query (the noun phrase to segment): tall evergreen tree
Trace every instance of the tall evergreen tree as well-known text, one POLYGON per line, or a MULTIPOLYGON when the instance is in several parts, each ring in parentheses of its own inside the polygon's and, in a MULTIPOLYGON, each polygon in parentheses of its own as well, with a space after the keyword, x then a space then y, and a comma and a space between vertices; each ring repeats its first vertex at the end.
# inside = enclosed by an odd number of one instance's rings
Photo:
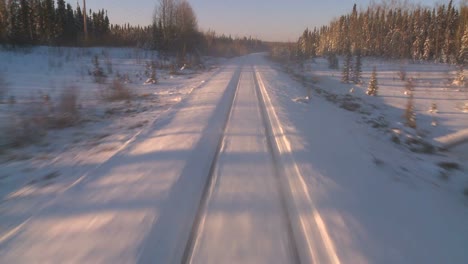
POLYGON ((7 34, 9 42, 13 45, 17 45, 21 44, 21 38, 22 40, 21 34, 20 13, 20 6, 18 0, 9 0, 8 5, 8 14, 9 12, 8 21, 8 25, 7 34))
POLYGON ((350 79, 352 64, 352 56, 350 48, 348 43, 348 47, 346 52, 345 55, 342 73, 342 79, 341 79, 343 83, 349 83, 350 79))
POLYGON ((57 0, 57 7, 55 11, 55 33, 59 44, 64 44, 66 41, 66 27, 67 19, 66 8, 66 4, 64 0, 57 0))
POLYGON ((54 0, 44 0, 43 12, 44 20, 44 30, 45 36, 44 36, 46 43, 50 44, 54 41, 56 37, 55 30, 55 4, 54 0))
POLYGON ((7 41, 8 31, 8 22, 9 18, 8 17, 8 11, 7 7, 6 0, 0 0, 0 44, 2 44, 6 42, 7 41))
POLYGON ((462 64, 468 64, 468 24, 465 28, 461 41, 460 49, 458 57, 458 62, 462 64))
POLYGON ((354 83, 356 84, 361 83, 361 79, 362 67, 361 53, 360 50, 357 50, 356 53, 356 59, 355 64, 353 68, 353 73, 352 78, 354 83))

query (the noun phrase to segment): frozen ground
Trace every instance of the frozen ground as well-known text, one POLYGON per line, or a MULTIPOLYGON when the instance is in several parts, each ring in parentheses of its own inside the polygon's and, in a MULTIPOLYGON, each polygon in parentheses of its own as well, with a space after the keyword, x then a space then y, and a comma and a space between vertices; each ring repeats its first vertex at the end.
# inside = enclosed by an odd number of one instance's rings
POLYGON ((28 219, 54 198, 69 189, 135 140, 137 136, 145 131, 163 114, 210 78, 218 70, 212 65, 216 61, 210 58, 207 64, 209 69, 205 71, 181 71, 175 76, 166 69, 158 69, 158 85, 144 84, 146 80, 147 62, 155 58, 156 54, 150 52, 134 49, 93 48, 89 49, 67 48, 50 48, 42 47, 26 51, 10 52, 0 51, 0 71, 7 85, 8 90, 4 100, 0 102, 0 199, 0 212, 2 219, 0 226, 0 236, 2 241, 11 235, 10 231, 20 223, 28 219), (36 142, 18 148, 4 147, 5 139, 11 137, 11 130, 4 129, 12 124, 12 116, 21 113, 34 116, 34 110, 43 103, 42 96, 47 95, 53 103, 59 100, 61 93, 69 87, 76 87, 78 96, 80 119, 74 126, 63 129, 51 129, 36 142), (105 56, 112 63, 112 73, 106 71, 109 81, 118 74, 129 74, 129 80, 126 84, 135 96, 131 101, 107 102, 99 95, 105 84, 97 84, 87 72, 93 69, 92 59, 95 55, 99 55, 102 67, 106 69, 105 56), (8 103, 10 96, 15 98, 15 104, 8 103))
MULTIPOLYGON (((468 126, 468 115, 465 107, 468 103, 468 87, 456 84, 457 67, 451 65, 427 63, 411 63, 407 61, 383 60, 368 58, 363 59, 362 74, 363 83, 358 85, 344 84, 340 82, 342 74, 341 69, 333 70, 328 68, 328 63, 325 59, 319 58, 306 65, 306 74, 316 80, 318 87, 337 95, 351 95, 372 105, 372 109, 363 109, 375 117, 382 117, 390 128, 401 130, 404 123, 403 114, 409 97, 405 94, 406 80, 412 79, 414 84, 414 97, 417 125, 416 134, 430 140, 457 133, 463 131, 466 139, 466 130, 468 126), (379 87, 379 97, 370 97, 365 94, 372 70, 375 65, 377 71, 379 87), (406 75, 405 81, 400 80, 400 74, 403 70, 406 75), (431 111, 433 104, 437 107, 431 111)), ((442 144, 449 140, 442 140, 442 144)))
MULTIPOLYGON (((310 101, 304 99, 306 92, 303 84, 294 80, 279 66, 265 59, 263 54, 256 54, 227 61, 217 70, 188 77, 175 76, 164 84, 140 88, 160 91, 159 96, 136 100, 146 109, 96 122, 85 123, 83 127, 51 132, 45 142, 60 142, 34 146, 8 155, 16 159, 0 163, 2 187, 0 250, 0 263, 181 263, 194 225, 199 216, 199 206, 208 176, 214 176, 213 185, 200 215, 202 219, 190 263, 219 263, 224 259, 245 263, 313 262, 318 263, 467 263, 468 223, 467 199, 462 192, 468 185, 465 148, 462 144, 450 151, 432 154, 416 153, 391 141, 392 128, 404 130, 400 120, 405 98, 386 96, 392 93, 385 83, 401 85, 391 77, 380 79, 382 97, 370 98, 364 96, 365 85, 355 87, 354 96, 361 98, 359 112, 341 109, 342 100, 329 94, 346 95, 352 86, 339 83, 340 72, 326 69, 325 61, 312 64, 313 73, 318 79, 316 86, 330 93, 314 94, 310 101), (458 169, 441 169, 439 162, 457 162, 458 169), (139 122, 146 124, 132 130, 127 128, 139 122), (383 118, 387 126, 372 125, 383 118), (210 174, 213 160, 217 160, 215 172, 210 174), (115 148, 111 151, 101 150, 108 145, 115 148), (42 159, 40 153, 52 154, 42 159), (231 114, 228 107, 234 101, 231 114), (76 136, 81 140, 71 143, 76 136), (86 134, 75 135, 76 130, 86 134)), ((439 137, 467 128, 465 115, 445 114, 461 100, 454 95, 454 102, 438 101, 438 127, 432 127, 420 91, 418 100, 419 124, 425 138, 439 137)), ((373 63, 381 62, 381 67, 398 67, 388 62, 370 61, 365 64, 364 81, 373 63)), ((132 107, 121 103, 114 107, 125 109, 132 107)), ((408 135, 417 135, 419 131, 408 131, 408 135)))

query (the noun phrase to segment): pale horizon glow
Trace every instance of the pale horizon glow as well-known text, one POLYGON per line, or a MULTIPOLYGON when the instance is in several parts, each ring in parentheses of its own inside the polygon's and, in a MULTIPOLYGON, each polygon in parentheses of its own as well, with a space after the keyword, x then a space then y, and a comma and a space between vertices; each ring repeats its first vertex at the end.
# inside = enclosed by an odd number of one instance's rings
MULTIPOLYGON (((296 0, 290 1, 280 0, 254 1, 238 0, 234 1, 204 0, 189 0, 197 16, 200 29, 204 31, 210 29, 219 34, 229 35, 236 37, 250 36, 267 41, 295 41, 306 28, 312 29, 328 24, 331 20, 351 11, 354 3, 360 8, 365 8, 372 2, 379 1, 365 0, 348 1, 338 0, 319 1, 315 0, 296 0)), ((111 24, 126 24, 146 26, 150 24, 158 0, 141 0, 137 1, 123 0, 86 0, 87 8, 96 11, 100 9, 107 9, 111 24)), ((448 3, 448 1, 434 0, 409 1, 408 2, 428 6, 433 6, 437 3, 448 3)), ((75 6, 76 1, 67 1, 75 6)), ((460 1, 454 1, 457 6, 460 1)), ((82 5, 82 0, 77 1, 82 5)))

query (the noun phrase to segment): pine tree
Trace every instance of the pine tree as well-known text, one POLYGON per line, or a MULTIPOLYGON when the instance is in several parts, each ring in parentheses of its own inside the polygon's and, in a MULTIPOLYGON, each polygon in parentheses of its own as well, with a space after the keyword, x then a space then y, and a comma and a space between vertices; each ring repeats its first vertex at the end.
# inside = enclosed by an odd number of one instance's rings
POLYGON ((77 31, 77 32, 81 33, 81 37, 82 36, 84 35, 84 17, 80 6, 78 5, 74 13, 75 21, 74 20, 75 27, 77 31))
POLYGON ((366 92, 367 95, 372 96, 377 96, 378 94, 378 87, 377 74, 377 70, 375 66, 374 65, 371 77, 369 83, 368 88, 366 92))
POLYGON ((432 59, 432 50, 431 41, 430 37, 427 37, 424 43, 424 49, 423 58, 424 60, 428 60, 432 59))
POLYGON ((7 35, 10 43, 11 44, 15 46, 21 44, 21 34, 20 13, 20 8, 18 0, 9 0, 8 5, 8 11, 9 15, 7 35))
POLYGON ((420 50, 422 40, 420 36, 418 36, 413 43, 412 48, 412 56, 414 61, 417 61, 421 59, 422 57, 421 48, 420 50))
POLYGON ((55 32, 58 43, 63 44, 65 43, 66 39, 65 34, 66 36, 66 28, 67 18, 66 9, 66 5, 64 0, 57 0, 57 7, 55 11, 55 32))
POLYGON ((349 83, 350 79, 351 68, 352 62, 352 56, 350 51, 348 50, 346 53, 343 67, 342 78, 342 82, 345 83, 349 83))
POLYGON ((20 26, 21 44, 25 45, 26 44, 33 44, 33 37, 31 19, 32 15, 32 11, 30 5, 30 0, 20 0, 20 12, 19 16, 20 26))
POLYGON ((67 3, 66 12, 65 29, 64 36, 64 40, 65 40, 67 44, 75 44, 76 42, 78 33, 77 28, 75 24, 75 19, 73 9, 71 5, 67 3))
POLYGON ((43 12, 44 20, 44 30, 45 35, 44 37, 47 44, 52 44, 52 43, 55 39, 56 35, 55 34, 55 5, 54 0, 44 0, 43 12))
POLYGON ((466 25, 464 31, 463 36, 462 36, 460 48, 458 56, 458 62, 461 64, 465 64, 465 66, 468 62, 468 25, 466 25))
POLYGON ((0 44, 5 43, 7 40, 7 36, 8 30, 7 32, 8 26, 8 11, 6 3, 6 0, 0 0, 0 44))

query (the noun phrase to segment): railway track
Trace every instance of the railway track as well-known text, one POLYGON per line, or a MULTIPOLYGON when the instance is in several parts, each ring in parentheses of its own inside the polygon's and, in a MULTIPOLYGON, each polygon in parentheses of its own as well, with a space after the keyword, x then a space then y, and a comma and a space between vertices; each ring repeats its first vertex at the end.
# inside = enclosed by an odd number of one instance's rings
POLYGON ((292 219, 289 214, 287 188, 281 179, 283 172, 274 149, 276 144, 273 139, 265 104, 260 90, 256 72, 253 66, 242 71, 230 106, 229 115, 224 126, 224 132, 218 144, 216 154, 212 161, 196 216, 183 254, 182 263, 232 263, 237 261, 254 262, 276 260, 277 263, 301 263, 299 249, 294 235, 292 219), (221 220, 215 215, 219 214, 218 205, 224 202, 226 207, 232 206, 239 203, 243 196, 258 196, 251 199, 245 198, 249 204, 243 204, 239 212, 225 212, 221 220), (271 228, 270 230, 278 229, 271 235, 265 235, 261 221, 268 221, 270 217, 274 224, 263 223, 271 228), (232 162, 238 166, 247 166, 247 170, 232 171, 232 162), (251 249, 247 252, 239 249, 239 244, 245 244, 251 249), (258 189, 259 194, 253 194, 247 186, 252 186, 258 189), (261 230, 249 230, 249 225, 244 222, 249 222, 254 227, 260 227, 261 230), (239 214, 244 215, 245 221, 235 220, 239 214), (218 224, 224 225, 223 230, 212 227, 218 224), (261 245, 269 242, 269 249, 263 249, 261 245), (258 254, 268 254, 272 256, 259 256, 258 254), (258 162, 254 165, 249 159, 253 160, 258 162), (265 209, 264 215, 258 212, 265 209), (233 236, 232 229, 238 234, 233 236), (260 176, 255 173, 266 173, 260 176), (260 184, 269 187, 261 188, 260 184), (239 175, 245 171, 247 175, 239 175), (267 201, 258 202, 254 199, 267 201), (248 175, 250 169, 253 175, 248 175), (231 191, 237 194, 231 195, 231 191), (252 150, 257 152, 248 152, 252 150))

